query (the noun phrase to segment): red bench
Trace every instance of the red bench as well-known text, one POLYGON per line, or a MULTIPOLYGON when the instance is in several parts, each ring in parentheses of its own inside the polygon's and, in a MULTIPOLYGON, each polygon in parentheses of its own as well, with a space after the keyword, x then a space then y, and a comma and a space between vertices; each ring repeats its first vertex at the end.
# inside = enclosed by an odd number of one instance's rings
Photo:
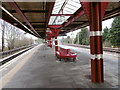
POLYGON ((70 49, 67 49, 59 47, 59 49, 56 53, 57 58, 59 58, 60 62, 62 58, 63 59, 66 61, 71 58, 74 60, 72 61, 75 61, 77 56, 76 53, 71 52, 70 49))
POLYGON ((52 48, 52 45, 50 44, 47 45, 52 48))

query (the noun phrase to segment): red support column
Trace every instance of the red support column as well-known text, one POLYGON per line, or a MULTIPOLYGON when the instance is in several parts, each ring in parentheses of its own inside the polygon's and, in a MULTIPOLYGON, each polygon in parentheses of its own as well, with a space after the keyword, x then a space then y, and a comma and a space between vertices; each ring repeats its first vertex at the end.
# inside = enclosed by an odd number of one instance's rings
POLYGON ((57 37, 60 31, 60 29, 54 29, 55 42, 55 55, 58 50, 58 42, 57 37))
POLYGON ((58 43, 57 36, 55 36, 55 54, 58 50, 58 43))
POLYGON ((52 39, 51 37, 50 44, 51 49, 52 47, 52 39))
POLYGON ((52 43, 51 39, 48 39, 48 46, 52 48, 52 43))
POLYGON ((52 48, 52 39, 51 41, 52 37, 52 33, 50 32, 46 32, 47 38, 47 42, 48 46, 52 48))
POLYGON ((49 27, 52 33, 52 37, 53 35, 55 39, 55 55, 57 50, 58 52, 58 43, 57 36, 58 36, 60 31, 61 25, 50 25, 49 24, 48 29, 49 27))
POLYGON ((90 42, 91 58, 91 70, 92 82, 97 83, 95 82, 102 83, 104 82, 103 71, 103 59, 102 55, 103 55, 102 38, 102 25, 101 12, 101 8, 100 4, 101 6, 100 2, 91 2, 90 5, 90 42))
POLYGON ((90 42, 91 58, 91 74, 92 82, 97 83, 95 82, 102 83, 104 82, 103 71, 104 71, 103 68, 103 59, 102 55, 103 55, 102 38, 102 20, 104 16, 106 8, 107 8, 108 2, 81 2, 82 8, 83 8, 86 15, 89 21, 90 27, 90 42))
POLYGON ((53 35, 55 39, 55 55, 57 50, 58 52, 58 42, 57 37, 60 31, 60 29, 55 28, 53 29, 49 29, 51 30, 53 35))

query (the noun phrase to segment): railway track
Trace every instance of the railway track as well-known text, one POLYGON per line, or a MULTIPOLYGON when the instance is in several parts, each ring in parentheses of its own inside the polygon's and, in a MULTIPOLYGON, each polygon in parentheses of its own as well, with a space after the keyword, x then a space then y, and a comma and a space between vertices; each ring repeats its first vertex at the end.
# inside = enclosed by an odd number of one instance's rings
MULTIPOLYGON (((114 48, 104 47, 103 50, 106 51, 111 52, 120 53, 120 49, 118 48, 114 48)), ((80 47, 90 49, 90 46, 84 45, 72 44, 67 44, 65 45, 71 46, 80 47)))
MULTIPOLYGON (((0 59, 0 66, 1 66, 10 61, 16 57, 29 50, 33 48, 33 46, 28 46, 30 47, 26 47, 26 49, 24 49, 18 52, 8 56, 2 59, 0 59)), ((6 53, 4 52, 2 53, 0 53, 1 55, 6 53)), ((8 52, 7 51, 7 53, 8 53, 8 52)))

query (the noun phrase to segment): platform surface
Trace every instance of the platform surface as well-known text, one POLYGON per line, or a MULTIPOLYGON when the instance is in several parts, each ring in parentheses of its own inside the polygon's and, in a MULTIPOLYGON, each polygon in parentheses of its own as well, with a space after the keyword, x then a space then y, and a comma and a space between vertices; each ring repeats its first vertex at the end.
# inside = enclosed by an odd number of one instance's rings
POLYGON ((29 52, 24 58, 23 56, 21 60, 17 65, 21 62, 24 61, 22 64, 23 64, 20 68, 19 66, 19 70, 15 70, 16 72, 15 74, 11 76, 11 77, 8 81, 3 87, 6 88, 117 88, 118 86, 118 61, 113 59, 105 58, 104 62, 105 80, 103 84, 95 84, 91 82, 91 73, 90 58, 90 54, 84 49, 76 49, 79 51, 72 50, 77 53, 77 61, 75 62, 66 62, 57 60, 54 54, 54 50, 53 48, 49 48, 45 45, 41 45, 34 49, 33 48, 33 52, 30 54, 29 52), (27 60, 25 61, 25 59, 29 59, 27 60), (88 53, 85 53, 86 52, 88 53))

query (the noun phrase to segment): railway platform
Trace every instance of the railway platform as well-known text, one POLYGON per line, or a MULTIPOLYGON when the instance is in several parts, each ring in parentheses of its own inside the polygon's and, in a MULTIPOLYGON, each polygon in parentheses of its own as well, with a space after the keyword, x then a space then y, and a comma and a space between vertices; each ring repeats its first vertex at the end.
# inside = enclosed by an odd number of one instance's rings
POLYGON ((11 65, 7 66, 0 71, 3 72, 3 73, 1 77, 0 83, 2 86, 2 88, 118 88, 118 63, 117 59, 114 63, 112 60, 108 60, 107 58, 104 58, 105 62, 104 67, 105 72, 104 76, 105 78, 104 83, 100 84, 94 83, 91 82, 91 74, 90 57, 89 53, 85 53, 85 50, 81 49, 82 50, 76 49, 80 51, 79 52, 74 50, 71 48, 73 51, 77 53, 77 60, 74 62, 66 62, 57 60, 54 54, 54 48, 50 48, 45 45, 46 44, 41 44, 28 51, 21 55, 15 58, 16 61, 12 62, 11 65))

